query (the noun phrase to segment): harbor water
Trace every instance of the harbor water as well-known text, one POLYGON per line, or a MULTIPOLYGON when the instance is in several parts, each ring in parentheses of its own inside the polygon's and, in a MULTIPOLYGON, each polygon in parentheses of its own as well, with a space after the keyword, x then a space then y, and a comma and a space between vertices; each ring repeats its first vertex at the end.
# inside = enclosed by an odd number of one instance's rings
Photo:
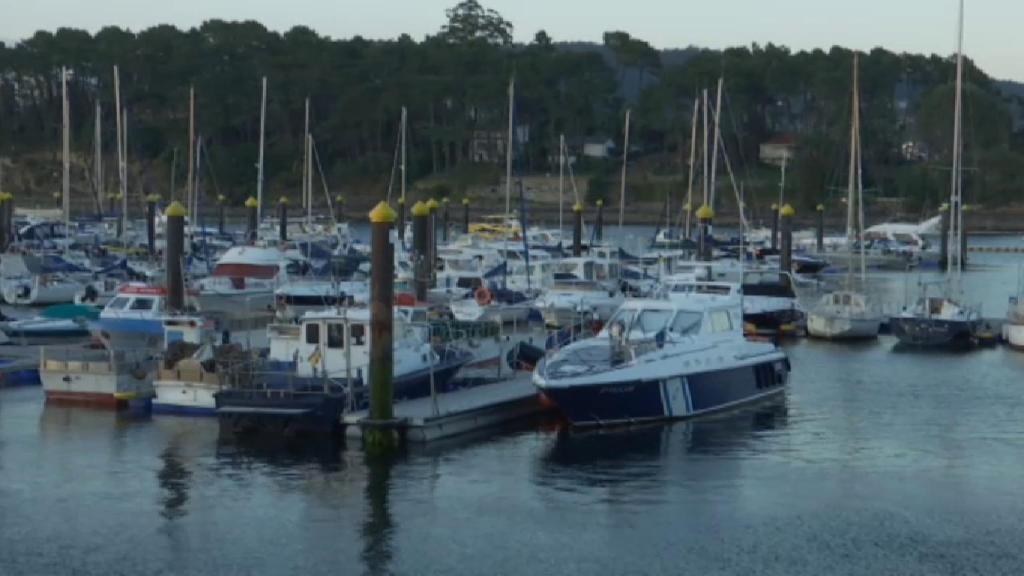
MULTIPOLYGON (((1024 474, 1024 354, 1002 347, 959 353, 917 353, 894 350, 895 339, 886 336, 875 342, 853 345, 801 340, 784 345, 793 367, 790 386, 779 400, 707 420, 585 433, 568 431, 548 417, 408 451, 388 460, 368 458, 358 446, 241 444, 221 435, 216 420, 120 413, 44 403, 39 387, 0 389, 0 574, 643 574, 1019 574, 1024 564, 1024 504, 1020 480, 1024 474)), ((977 269, 964 276, 968 302, 983 303, 986 317, 1002 317, 1017 285, 1019 255, 973 255, 977 269)), ((900 302, 919 274, 887 275, 877 282, 890 301, 900 302)), ((1021 245, 1019 238, 977 239, 995 245, 1021 245)))

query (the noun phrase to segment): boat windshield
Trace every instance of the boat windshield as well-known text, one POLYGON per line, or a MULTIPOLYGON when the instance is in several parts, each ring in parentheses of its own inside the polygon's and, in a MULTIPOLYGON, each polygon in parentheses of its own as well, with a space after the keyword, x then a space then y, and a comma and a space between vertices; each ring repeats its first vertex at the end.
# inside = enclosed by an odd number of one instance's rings
POLYGON ((122 297, 115 297, 107 304, 106 309, 111 310, 121 310, 125 308, 130 298, 122 297))
POLYGON ((671 331, 676 334, 683 336, 693 335, 699 332, 701 326, 702 316, 701 312, 687 311, 683 310, 678 312, 672 322, 671 331))

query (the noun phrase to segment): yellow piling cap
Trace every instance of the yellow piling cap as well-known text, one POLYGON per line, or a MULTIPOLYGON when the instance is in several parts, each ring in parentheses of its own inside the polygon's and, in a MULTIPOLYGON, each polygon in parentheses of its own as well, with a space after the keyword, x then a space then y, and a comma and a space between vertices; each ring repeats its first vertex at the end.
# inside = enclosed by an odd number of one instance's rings
MULTIPOLYGON (((405 198, 403 197, 399 197, 397 201, 398 204, 403 205, 405 204, 405 198)), ((339 202, 341 197, 339 196, 339 198, 338 196, 339 202)))
POLYGON ((290 202, 286 196, 282 196, 280 197, 279 198, 278 203, 282 205, 286 205, 290 202))
POLYGON ((218 204, 223 204, 227 199, 226 195, 221 194, 217 196, 217 200, 218 204))
POLYGON ((574 205, 572 209, 575 212, 581 212, 584 210, 584 206, 582 202, 578 200, 574 205))
POLYGON ((946 212, 950 209, 948 203, 943 203, 939 208, 939 212, 946 212))
POLYGON ((250 197, 245 201, 244 206, 247 208, 255 208, 259 207, 259 203, 258 202, 254 197, 250 197))
POLYGON ((371 223, 394 223, 397 219, 397 214, 386 201, 381 200, 378 204, 369 214, 369 216, 371 223))
POLYGON ((774 203, 772 204, 771 205, 771 209, 772 211, 776 211, 780 209, 779 208, 778 204, 774 203))
POLYGON ((818 204, 816 208, 817 211, 822 212, 825 210, 825 206, 822 204, 818 204))
POLYGON ((425 205, 429 210, 436 210, 440 205, 435 199, 431 198, 425 205))
POLYGON ((685 212, 690 212, 692 208, 690 204, 685 204, 684 206, 683 204, 682 210, 685 212))
POLYGON ((429 209, 425 203, 421 201, 417 201, 412 207, 410 211, 414 217, 419 216, 421 217, 429 215, 429 209))
POLYGON ((168 217, 185 217, 187 213, 186 209, 180 202, 174 201, 169 205, 165 211, 165 215, 168 217))
POLYGON ((151 194, 146 197, 146 202, 151 203, 156 203, 160 202, 161 198, 159 194, 151 194))
POLYGON ((603 207, 604 203, 603 199, 598 199, 596 202, 596 206, 600 208, 601 207, 603 207))
POLYGON ((449 199, 446 195, 445 197, 443 197, 442 202, 443 204, 447 204, 449 203, 449 199))
POLYGON ((5 202, 10 200, 13 199, 13 195, 9 193, 5 192, 0 192, 0 202, 5 202))
POLYGON ((709 206, 705 204, 700 207, 697 211, 696 215, 699 220, 710 220, 714 218, 714 213, 713 209, 709 206))
POLYGON ((779 214, 783 217, 791 217, 795 216, 795 210, 791 205, 787 203, 781 209, 779 214))
MULTIPOLYGON (((335 201, 339 203, 344 203, 344 196, 339 194, 335 197, 335 201)), ((399 203, 403 202, 402 201, 400 198, 399 203)))
POLYGON ((465 205, 469 205, 470 202, 468 198, 463 198, 462 200, 462 204, 465 205))

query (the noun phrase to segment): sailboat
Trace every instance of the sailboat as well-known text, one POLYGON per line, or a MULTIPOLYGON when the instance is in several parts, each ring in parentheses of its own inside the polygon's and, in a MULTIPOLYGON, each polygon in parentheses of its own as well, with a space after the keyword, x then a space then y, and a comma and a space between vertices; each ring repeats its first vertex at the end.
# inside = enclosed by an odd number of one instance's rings
POLYGON ((948 262, 944 294, 930 296, 927 284, 922 284, 922 295, 913 307, 904 310, 889 321, 892 331, 902 344, 923 347, 962 347, 972 345, 981 322, 978 311, 963 305, 954 298, 954 293, 962 293, 961 278, 963 269, 962 156, 963 37, 964 0, 959 5, 958 41, 952 158, 953 159, 949 210, 950 223, 948 236, 942 239, 948 246, 948 262))
POLYGON ((851 139, 847 204, 847 236, 848 262, 845 285, 842 290, 825 294, 816 308, 808 315, 807 330, 811 336, 829 339, 870 339, 878 336, 882 318, 871 306, 865 294, 853 290, 853 265, 855 261, 854 248, 856 243, 859 254, 861 287, 865 283, 864 242, 857 242, 863 227, 863 192, 860 132, 858 59, 855 53, 853 64, 853 86, 851 128, 851 139), (855 220, 855 209, 859 213, 855 220))

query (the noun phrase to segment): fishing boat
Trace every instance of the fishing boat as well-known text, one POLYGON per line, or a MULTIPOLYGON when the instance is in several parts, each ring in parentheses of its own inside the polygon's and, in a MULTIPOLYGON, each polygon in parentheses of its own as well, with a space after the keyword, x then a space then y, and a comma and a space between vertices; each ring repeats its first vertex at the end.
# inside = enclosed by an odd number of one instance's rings
POLYGON ((573 343, 546 357, 534 372, 534 383, 545 398, 553 402, 574 426, 622 425, 692 417, 732 408, 783 392, 788 377, 789 363, 785 354, 769 342, 746 340, 743 334, 741 304, 737 287, 724 293, 713 290, 682 293, 671 299, 631 300, 622 305, 597 337, 573 343))
MULTIPOLYGON (((828 339, 856 339, 877 338, 883 318, 870 306, 866 296, 852 289, 854 253, 854 242, 863 226, 863 192, 859 112, 859 80, 857 66, 857 57, 855 53, 853 67, 853 109, 851 119, 851 139, 847 197, 847 233, 848 263, 844 289, 824 295, 818 304, 808 315, 807 330, 811 336, 828 339)), ((863 241, 859 245, 860 259, 860 284, 864 285, 866 278, 863 241)))
POLYGON ((957 55, 951 181, 949 209, 949 234, 940 240, 946 243, 948 258, 946 276, 939 295, 929 295, 929 283, 921 283, 922 294, 913 307, 905 308, 896 316, 890 319, 891 330, 903 345, 932 348, 965 347, 973 345, 981 322, 979 311, 960 302, 962 295, 962 276, 964 264, 962 154, 963 41, 963 0, 960 2, 958 50, 957 55))

